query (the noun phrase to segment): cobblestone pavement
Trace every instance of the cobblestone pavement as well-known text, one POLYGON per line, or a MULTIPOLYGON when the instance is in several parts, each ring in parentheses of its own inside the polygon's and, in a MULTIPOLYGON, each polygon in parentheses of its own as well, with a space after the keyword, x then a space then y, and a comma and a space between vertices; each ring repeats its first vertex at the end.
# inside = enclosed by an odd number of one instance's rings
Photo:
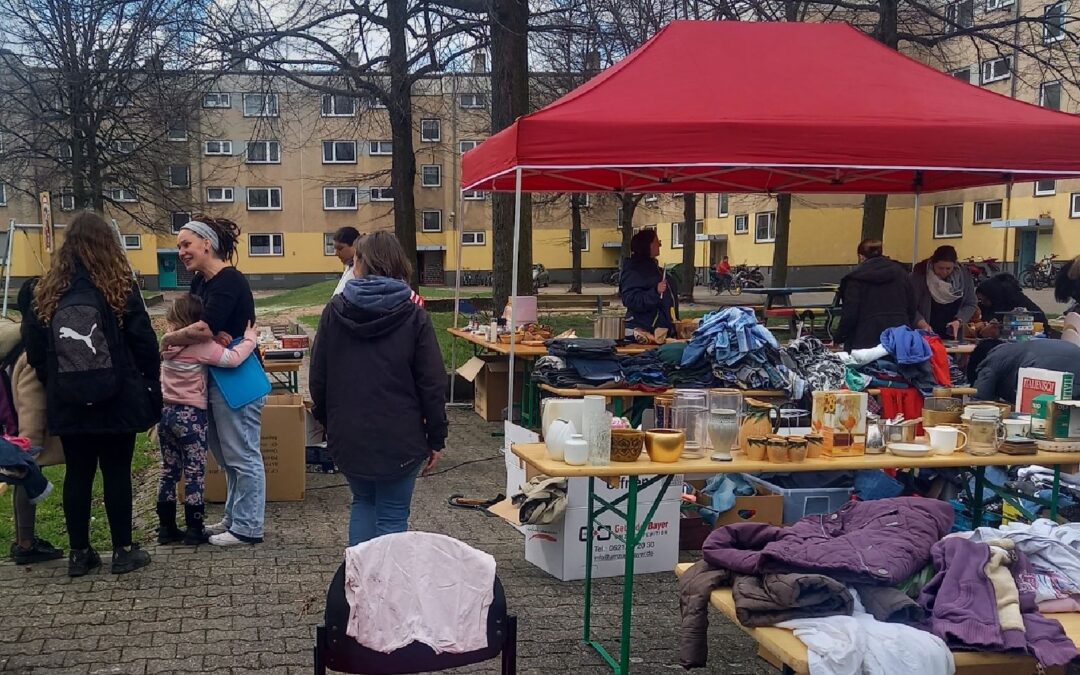
MULTIPOLYGON (((102 573, 69 580, 64 560, 29 568, 0 563, 0 593, 8 605, 0 614, 0 671, 31 674, 144 673, 311 673, 313 634, 324 606, 325 589, 341 559, 346 533, 348 492, 340 475, 310 474, 305 502, 268 504, 266 542, 260 546, 231 549, 146 546, 154 558, 150 567, 122 577, 102 573)), ((558 581, 524 561, 522 536, 501 519, 445 506, 450 494, 490 497, 504 489, 504 464, 498 454, 502 439, 490 436, 499 427, 481 422, 471 411, 452 410, 451 438, 442 468, 449 469, 460 462, 491 457, 420 481, 414 501, 412 528, 448 534, 495 555, 512 611, 519 615, 519 673, 604 673, 598 658, 580 643, 582 583, 558 581)), ((638 674, 677 672, 678 609, 673 573, 638 576, 633 644, 638 674)), ((729 623, 715 616, 710 632, 711 672, 738 675, 776 673, 756 657, 753 643, 729 623)), ((616 636, 619 585, 609 580, 600 584, 600 603, 596 623, 600 636, 616 636)), ((458 673, 498 673, 496 661, 458 673)))

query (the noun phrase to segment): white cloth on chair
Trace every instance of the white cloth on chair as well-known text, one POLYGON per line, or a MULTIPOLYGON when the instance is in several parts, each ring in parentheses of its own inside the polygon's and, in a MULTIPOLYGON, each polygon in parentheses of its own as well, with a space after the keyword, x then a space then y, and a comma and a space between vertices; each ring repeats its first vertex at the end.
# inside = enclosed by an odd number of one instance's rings
POLYGON ((494 599, 495 559, 490 555, 444 535, 420 532, 406 532, 383 536, 345 549, 345 595, 350 608, 346 633, 367 648, 388 654, 413 642, 425 643, 437 653, 466 653, 486 648, 488 611, 494 599))

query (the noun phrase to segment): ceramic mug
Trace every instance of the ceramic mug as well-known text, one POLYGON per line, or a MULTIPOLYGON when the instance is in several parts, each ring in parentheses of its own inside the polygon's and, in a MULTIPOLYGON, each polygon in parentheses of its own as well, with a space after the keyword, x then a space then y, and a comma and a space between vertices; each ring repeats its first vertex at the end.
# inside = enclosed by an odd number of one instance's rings
POLYGON ((954 427, 946 426, 939 426, 935 427, 927 427, 925 430, 929 437, 931 446, 935 454, 942 455, 948 455, 963 448, 967 445, 968 437, 966 433, 954 427))
POLYGON ((1022 437, 1029 437, 1031 429, 1031 423, 1030 419, 1006 419, 1002 421, 1007 431, 1007 438, 1022 437))

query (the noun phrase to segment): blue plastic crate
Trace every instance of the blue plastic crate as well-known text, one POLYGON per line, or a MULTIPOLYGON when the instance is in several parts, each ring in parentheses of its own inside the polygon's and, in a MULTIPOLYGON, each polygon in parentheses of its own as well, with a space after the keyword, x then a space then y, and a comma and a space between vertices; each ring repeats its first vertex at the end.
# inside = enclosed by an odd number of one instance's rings
MULTIPOLYGON (((966 512, 967 506, 956 499, 950 501, 954 511, 954 523, 951 532, 964 532, 974 530, 974 525, 972 516, 966 512)), ((999 527, 1001 524, 1002 516, 998 514, 983 511, 982 526, 993 527, 999 527)))
POLYGON ((782 488, 753 475, 744 474, 747 480, 773 494, 780 495, 783 500, 783 521, 785 525, 794 523, 806 516, 830 513, 840 508, 851 498, 852 487, 826 488, 789 489, 782 488))

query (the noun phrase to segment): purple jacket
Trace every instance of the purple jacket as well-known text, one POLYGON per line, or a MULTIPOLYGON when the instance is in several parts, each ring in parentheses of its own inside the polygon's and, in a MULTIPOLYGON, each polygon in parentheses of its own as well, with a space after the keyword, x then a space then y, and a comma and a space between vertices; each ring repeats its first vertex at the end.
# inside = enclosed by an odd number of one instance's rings
POLYGON ((711 565, 744 574, 796 572, 818 573, 848 582, 896 585, 930 563, 930 548, 951 529, 954 513, 951 504, 931 499, 905 497, 865 502, 849 502, 835 513, 809 516, 786 528, 747 523, 731 525, 712 531, 703 546, 703 556, 711 565))

